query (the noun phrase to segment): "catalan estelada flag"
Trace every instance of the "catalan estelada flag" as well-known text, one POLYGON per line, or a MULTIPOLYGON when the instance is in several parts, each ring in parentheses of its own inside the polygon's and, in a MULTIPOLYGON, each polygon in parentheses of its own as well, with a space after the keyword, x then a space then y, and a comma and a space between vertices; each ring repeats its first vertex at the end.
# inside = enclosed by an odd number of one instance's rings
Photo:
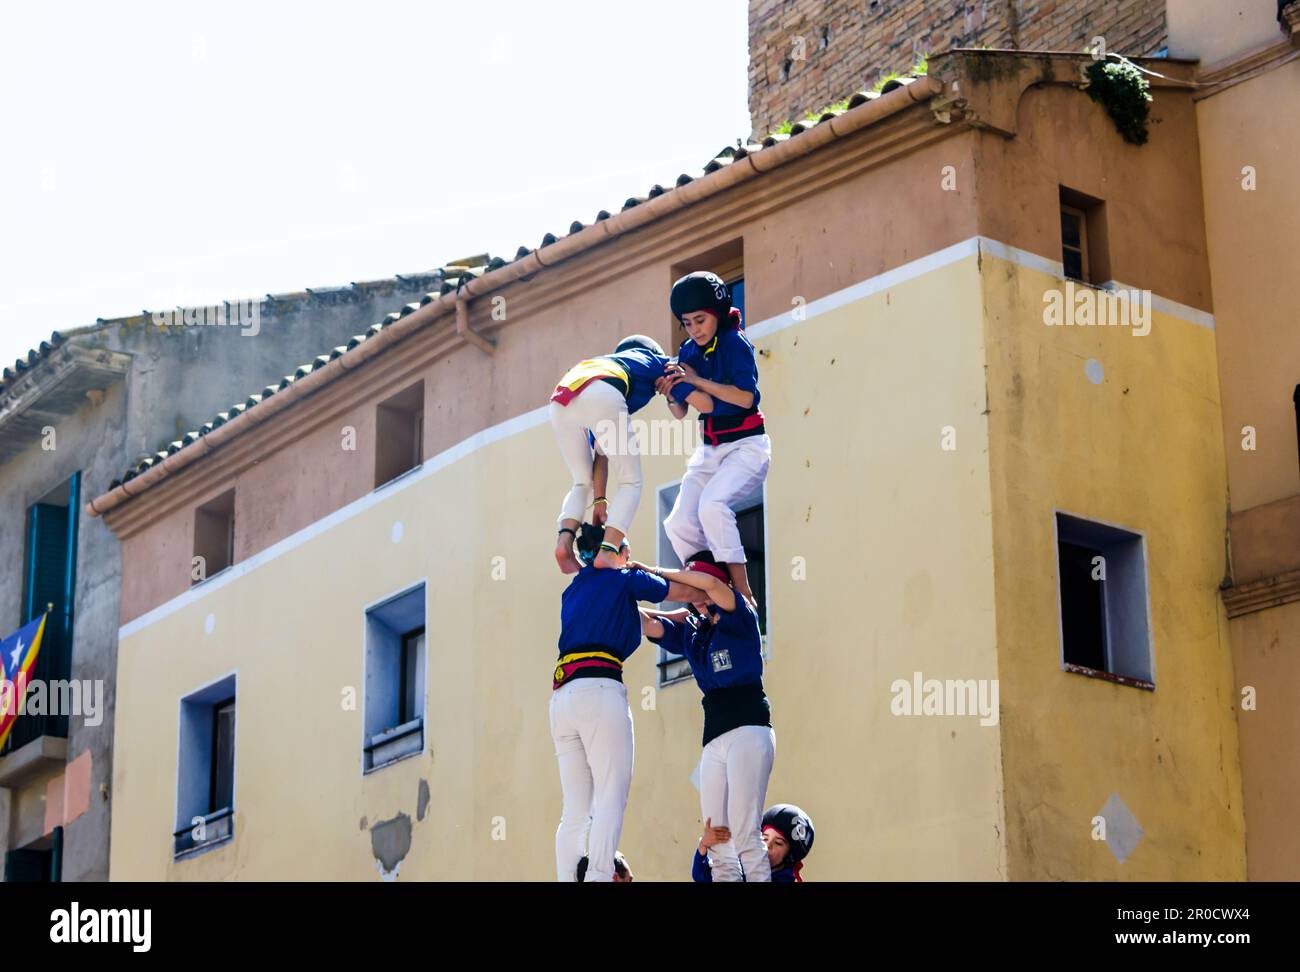
POLYGON ((2 749, 16 719, 38 655, 47 615, 43 614, 0 642, 0 749, 2 749))

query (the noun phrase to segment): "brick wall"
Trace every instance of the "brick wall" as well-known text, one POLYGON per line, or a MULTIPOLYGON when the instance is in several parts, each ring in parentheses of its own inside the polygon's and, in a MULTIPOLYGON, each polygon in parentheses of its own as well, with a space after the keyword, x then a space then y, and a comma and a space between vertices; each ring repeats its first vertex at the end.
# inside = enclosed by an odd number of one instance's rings
POLYGON ((760 137, 781 124, 845 98, 857 90, 873 85, 884 73, 909 70, 918 51, 933 54, 956 46, 1081 51, 1098 35, 1104 36, 1109 50, 1132 55, 1152 55, 1166 45, 1165 0, 749 0, 749 101, 753 136, 760 137))

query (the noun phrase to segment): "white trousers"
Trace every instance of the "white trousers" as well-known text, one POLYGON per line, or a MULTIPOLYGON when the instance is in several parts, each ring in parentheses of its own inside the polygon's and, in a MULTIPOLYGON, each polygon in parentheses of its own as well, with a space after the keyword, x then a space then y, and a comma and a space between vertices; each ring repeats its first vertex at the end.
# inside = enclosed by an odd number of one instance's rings
POLYGON ((684 563, 694 553, 708 549, 719 563, 744 563, 746 559, 732 505, 742 501, 761 486, 767 474, 771 459, 771 438, 765 434, 715 446, 701 443, 689 460, 674 507, 664 523, 664 530, 679 560, 684 563))
POLYGON ((591 429, 609 460, 608 489, 612 492, 607 509, 606 526, 626 534, 636 513, 642 489, 642 475, 638 442, 631 427, 625 397, 608 382, 597 380, 589 384, 566 406, 552 401, 549 406, 549 416, 561 453, 571 473, 572 482, 557 523, 569 519, 581 521, 594 500, 593 457, 587 434, 591 429))
POLYGON ((583 855, 589 858, 585 882, 613 882, 615 853, 618 847, 631 780, 634 755, 633 725, 624 683, 608 678, 579 678, 553 691, 550 703, 550 725, 558 762, 563 796, 561 820, 556 835, 557 882, 575 882, 578 864, 583 855))
POLYGON ((713 882, 771 882, 770 862, 761 835, 761 823, 775 751, 775 735, 772 727, 742 726, 714 738, 704 747, 700 767, 700 793, 702 820, 712 819, 713 826, 727 825, 733 834, 730 841, 710 847, 708 853, 713 882))

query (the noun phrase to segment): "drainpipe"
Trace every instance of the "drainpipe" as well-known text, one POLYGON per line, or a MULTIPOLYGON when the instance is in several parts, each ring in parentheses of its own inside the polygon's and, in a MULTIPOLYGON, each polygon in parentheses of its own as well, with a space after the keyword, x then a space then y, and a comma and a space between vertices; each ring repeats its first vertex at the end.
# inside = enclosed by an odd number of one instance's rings
POLYGON ((477 347, 482 351, 490 355, 495 353, 495 344, 470 328, 468 307, 469 301, 467 297, 461 297, 458 293, 455 305, 456 332, 459 337, 477 347))

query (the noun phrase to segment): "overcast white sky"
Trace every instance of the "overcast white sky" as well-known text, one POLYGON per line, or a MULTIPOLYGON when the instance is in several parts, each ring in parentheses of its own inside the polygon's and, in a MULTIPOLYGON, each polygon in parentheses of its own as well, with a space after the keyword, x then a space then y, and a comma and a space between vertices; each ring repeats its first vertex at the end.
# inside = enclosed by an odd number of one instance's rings
POLYGON ((502 0, 476 5, 437 2, 261 3, 204 5, 135 2, 7 5, 0 42, 0 361, 6 366, 52 332, 141 311, 219 302, 409 273, 484 251, 510 258, 520 244, 535 248, 546 231, 563 235, 574 218, 588 224, 602 207, 616 213, 625 198, 699 168, 722 147, 748 134, 746 0, 546 0, 502 0))

